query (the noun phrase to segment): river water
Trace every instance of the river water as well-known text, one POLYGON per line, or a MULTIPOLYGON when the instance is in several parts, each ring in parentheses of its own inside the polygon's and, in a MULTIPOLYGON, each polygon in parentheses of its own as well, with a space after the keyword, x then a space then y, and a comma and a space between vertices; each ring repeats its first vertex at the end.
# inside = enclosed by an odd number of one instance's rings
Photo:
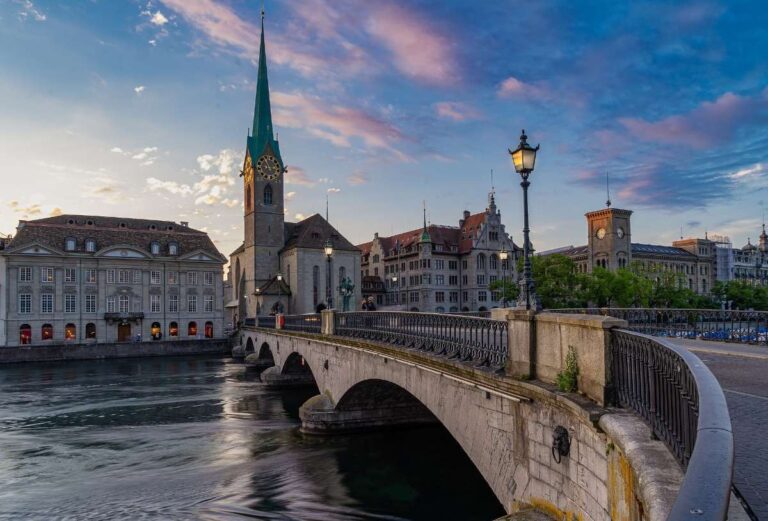
POLYGON ((332 437, 308 437, 298 432, 298 408, 315 390, 268 390, 241 364, 217 358, 189 357, 0 366, 0 519, 50 520, 103 519, 221 520, 242 519, 277 520, 492 520, 504 512, 478 472, 446 430, 437 427, 332 437))

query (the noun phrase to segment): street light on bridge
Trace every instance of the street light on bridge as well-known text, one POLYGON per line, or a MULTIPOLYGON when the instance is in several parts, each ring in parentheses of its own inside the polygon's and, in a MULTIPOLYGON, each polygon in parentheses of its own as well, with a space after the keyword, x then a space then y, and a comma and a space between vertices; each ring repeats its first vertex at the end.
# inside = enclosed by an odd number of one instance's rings
MULTIPOLYGON (((502 248, 499 254, 499 259, 501 260, 502 276, 502 291, 505 292, 506 290, 506 265, 509 258, 509 253, 506 249, 506 246, 502 246, 502 248)), ((507 299, 505 295, 503 297, 503 307, 506 308, 507 303, 507 299)))
POLYGON ((331 260, 333 253, 333 245, 330 238, 328 238, 324 246, 324 252, 327 258, 327 270, 326 293, 326 299, 329 310, 333 308, 332 285, 332 275, 331 260))
POLYGON ((517 149, 508 151, 511 156, 515 170, 520 174, 522 179, 524 216, 524 252, 523 276, 519 283, 520 291, 517 303, 518 308, 538 311, 541 307, 535 292, 535 286, 531 272, 529 229, 528 204, 527 191, 530 184, 528 178, 534 169, 539 144, 534 148, 527 143, 527 136, 523 129, 517 149))

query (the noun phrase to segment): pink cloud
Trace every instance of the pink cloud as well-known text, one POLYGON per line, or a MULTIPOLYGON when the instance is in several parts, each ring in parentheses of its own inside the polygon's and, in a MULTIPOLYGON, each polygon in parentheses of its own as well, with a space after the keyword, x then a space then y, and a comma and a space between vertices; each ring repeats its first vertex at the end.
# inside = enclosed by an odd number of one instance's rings
POLYGON ((361 171, 356 171, 347 178, 347 182, 353 186, 357 186, 365 184, 369 181, 366 173, 361 171))
POLYGON ((671 116, 655 122, 650 122, 637 118, 622 118, 618 121, 634 136, 646 141, 680 144, 702 149, 724 142, 732 138, 738 129, 766 118, 768 109, 768 97, 764 91, 762 95, 753 98, 740 96, 729 92, 722 95, 713 102, 705 102, 686 114, 671 116))
POLYGON ((310 179, 305 170, 297 166, 287 166, 287 170, 285 176, 285 182, 288 184, 312 187, 317 183, 311 179, 310 179))
POLYGON ((500 83, 497 90, 497 96, 502 98, 521 97, 541 98, 545 96, 546 92, 545 88, 528 83, 526 83, 513 76, 509 76, 500 83))
POLYGON ((367 23, 368 32, 389 50, 393 56, 395 67, 407 76, 426 83, 442 85, 455 83, 460 80, 459 72, 450 38, 440 33, 437 29, 418 17, 415 13, 399 6, 389 3, 375 7, 367 23))
POLYGON ((461 102, 439 102, 434 105, 436 112, 439 117, 456 121, 462 121, 470 119, 476 119, 480 117, 479 111, 461 102))

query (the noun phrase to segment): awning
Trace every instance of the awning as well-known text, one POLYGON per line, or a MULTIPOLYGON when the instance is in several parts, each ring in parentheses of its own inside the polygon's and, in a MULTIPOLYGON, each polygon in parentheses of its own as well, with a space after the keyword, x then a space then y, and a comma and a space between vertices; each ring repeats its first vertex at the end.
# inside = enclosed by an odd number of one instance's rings
POLYGON ((231 301, 225 305, 225 308, 234 308, 239 306, 237 305, 239 305, 237 300, 233 300, 231 301))

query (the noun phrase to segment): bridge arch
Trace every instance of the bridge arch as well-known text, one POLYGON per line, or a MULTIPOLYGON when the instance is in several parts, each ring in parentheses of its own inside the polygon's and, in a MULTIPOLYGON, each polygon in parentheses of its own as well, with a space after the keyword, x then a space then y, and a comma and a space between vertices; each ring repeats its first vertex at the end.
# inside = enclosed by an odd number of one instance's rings
POLYGON ((265 340, 260 347, 258 353, 258 360, 271 361, 274 365, 274 356, 271 349, 269 344, 265 340))
POLYGON ((253 340, 249 335, 246 342, 244 351, 246 355, 250 354, 255 352, 254 344, 253 340))

